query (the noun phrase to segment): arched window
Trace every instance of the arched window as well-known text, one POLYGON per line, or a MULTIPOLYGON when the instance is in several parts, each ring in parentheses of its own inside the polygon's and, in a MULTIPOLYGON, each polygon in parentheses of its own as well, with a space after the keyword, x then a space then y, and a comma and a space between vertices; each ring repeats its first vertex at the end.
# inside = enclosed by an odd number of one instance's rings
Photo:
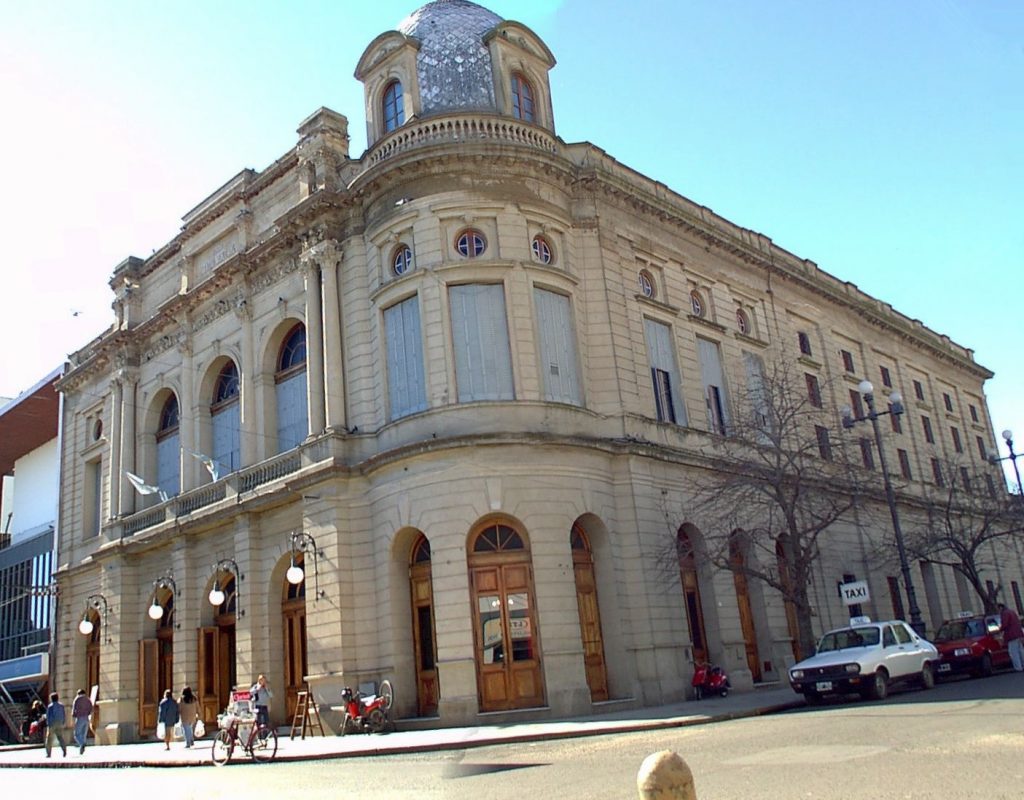
POLYGON ((585 670, 592 701, 597 702, 608 700, 609 695, 597 590, 597 584, 592 553, 586 534, 579 523, 574 523, 570 532, 570 542, 571 546, 585 670))
POLYGON ((528 122, 535 122, 534 109, 534 93, 531 85, 521 73, 513 73, 511 81, 512 103, 513 116, 528 122))
POLYGON ((394 252, 392 258, 392 269, 395 276, 402 276, 412 268, 413 255, 411 250, 408 246, 403 244, 397 247, 394 252))
POLYGON ((180 448, 179 425, 179 406, 177 398, 174 394, 170 394, 162 407, 156 436, 157 442, 157 486, 170 496, 178 494, 180 490, 180 448))
POLYGON ((240 424, 239 377, 237 368, 233 361, 228 361, 219 373, 215 386, 213 400, 210 410, 212 420, 213 438, 212 458, 216 462, 220 475, 235 471, 240 467, 240 424))
POLYGON ((417 708, 421 717, 436 714, 439 695, 439 688, 436 664, 436 648, 432 590, 431 556, 429 540, 421 533, 412 547, 409 567, 412 608, 412 629, 417 681, 417 708))
POLYGON ((384 129, 386 133, 393 131, 403 124, 405 120, 403 91, 401 83, 396 80, 388 84, 383 93, 383 109, 384 129))
POLYGON ((553 260, 553 254, 551 246, 548 240, 542 235, 538 235, 534 237, 532 244, 532 251, 536 260, 543 264, 551 264, 553 260))
POLYGON ((456 248, 460 255, 467 258, 474 258, 483 254, 486 249, 486 241, 483 235, 480 231, 473 229, 467 229, 459 234, 456 240, 456 248))
POLYGON ((276 387, 278 451, 282 453, 299 445, 308 434, 307 384, 306 367, 306 334, 304 326, 300 323, 292 328, 286 336, 280 350, 275 378, 276 387))

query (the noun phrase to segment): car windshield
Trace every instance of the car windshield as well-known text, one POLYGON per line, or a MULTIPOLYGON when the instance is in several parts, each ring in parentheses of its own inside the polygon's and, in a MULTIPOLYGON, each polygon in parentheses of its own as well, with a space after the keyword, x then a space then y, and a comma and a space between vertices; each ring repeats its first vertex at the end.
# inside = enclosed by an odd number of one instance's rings
POLYGON ((968 620, 953 620, 943 623, 936 635, 934 641, 941 642, 950 641, 972 637, 982 636, 986 633, 984 624, 982 620, 974 619, 968 620))
POLYGON ((859 627, 833 631, 824 635, 819 643, 818 652, 828 652, 850 648, 879 645, 879 630, 875 627, 859 627))

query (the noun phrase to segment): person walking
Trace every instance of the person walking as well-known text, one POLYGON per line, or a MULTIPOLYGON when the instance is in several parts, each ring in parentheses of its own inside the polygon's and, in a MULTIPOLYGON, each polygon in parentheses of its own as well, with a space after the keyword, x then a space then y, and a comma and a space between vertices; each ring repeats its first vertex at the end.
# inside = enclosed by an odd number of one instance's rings
POLYGON ((45 742, 46 757, 50 759, 54 738, 60 745, 63 756, 67 756, 67 748, 64 736, 64 728, 66 724, 66 716, 65 707, 59 701, 59 694, 53 691, 50 695, 50 702, 46 709, 46 722, 47 726, 45 742))
POLYGON ((158 708, 158 723, 163 723, 164 727, 163 740, 165 744, 165 750, 170 750, 170 743, 173 737, 173 730, 175 725, 180 719, 178 703, 175 700, 171 689, 166 689, 158 708))
POLYGON ((180 717, 184 735, 186 748, 192 748, 194 744, 194 728, 197 717, 197 712, 198 706, 197 699, 189 686, 183 688, 179 702, 180 717))
POLYGON ((1014 670, 1018 672, 1024 671, 1024 629, 1017 614, 1002 603, 999 605, 1000 617, 1000 624, 1014 670))
POLYGON ((79 747, 80 754, 84 754, 89 728, 90 719, 93 709, 93 704, 84 689, 79 689, 72 707, 72 717, 74 721, 74 741, 79 747))
POLYGON ((269 715, 271 700, 273 696, 271 691, 267 683, 265 676, 261 674, 252 688, 251 692, 253 703, 256 709, 256 725, 270 725, 269 715))
POLYGON ((46 721, 46 709, 41 700, 37 699, 32 702, 30 710, 23 724, 22 737, 25 742, 33 741, 38 736, 40 741, 44 741, 45 737, 46 721))

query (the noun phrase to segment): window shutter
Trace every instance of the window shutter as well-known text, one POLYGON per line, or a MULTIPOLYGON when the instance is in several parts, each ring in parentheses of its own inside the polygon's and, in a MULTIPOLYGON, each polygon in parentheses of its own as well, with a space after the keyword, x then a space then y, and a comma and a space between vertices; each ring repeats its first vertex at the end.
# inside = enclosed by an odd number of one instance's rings
POLYGON ((425 409, 426 404, 418 297, 414 296, 385 310, 384 314, 387 351, 388 384, 390 407, 390 418, 395 419, 425 409))
POLYGON ((459 402, 514 399, 511 363, 503 284, 454 286, 449 289, 452 331, 459 402))
POLYGON ((581 405, 575 338, 572 323, 569 297, 549 291, 534 289, 535 303, 540 340, 540 366, 543 377, 545 400, 581 405))
POLYGON ((157 486, 169 496, 177 495, 180 491, 180 443, 179 434, 175 432, 157 443, 157 486))
POLYGON ((707 409, 709 430, 724 433, 730 421, 728 406, 718 344, 698 337, 698 352, 701 370, 701 377, 705 393, 707 409))
POLYGON ((277 384, 276 389, 278 420, 278 451, 284 452, 298 446, 305 438, 308 432, 307 383, 305 370, 296 374, 277 384))
MULTIPOLYGON (((674 411, 675 419, 680 425, 687 425, 686 405, 682 402, 682 390, 681 381, 676 363, 670 328, 666 325, 649 319, 645 319, 645 331, 652 375, 656 375, 655 369, 666 373, 670 382, 668 395, 674 411)), ((657 397, 660 390, 664 394, 664 386, 658 386, 659 378, 654 377, 654 390, 657 397)), ((667 414, 663 419, 672 419, 667 414)))
POLYGON ((218 411, 212 417, 213 429, 213 450, 212 457, 219 465, 221 476, 240 468, 240 405, 237 401, 218 411))

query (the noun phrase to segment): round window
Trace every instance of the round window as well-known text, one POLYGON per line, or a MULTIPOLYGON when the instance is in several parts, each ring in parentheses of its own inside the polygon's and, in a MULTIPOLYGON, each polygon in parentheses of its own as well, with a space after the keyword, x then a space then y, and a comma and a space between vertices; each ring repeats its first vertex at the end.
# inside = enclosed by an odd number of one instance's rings
POLYGON ((544 236, 538 235, 533 239, 532 246, 533 255, 538 262, 545 264, 550 264, 553 259, 551 247, 549 243, 544 236))
POLYGON ((751 331, 750 322, 746 312, 742 309, 737 309, 736 316, 737 326, 740 333, 745 335, 749 335, 751 331))
POLYGON ((94 426, 93 431, 93 440, 98 442, 101 438, 103 433, 103 424, 101 419, 97 419, 94 426))
POLYGON ((690 293, 692 311, 693 315, 699 317, 703 317, 705 313, 705 307, 703 299, 700 294, 700 293, 695 290, 690 293))
POLYGON ((456 248, 460 255, 467 258, 474 258, 480 256, 486 250, 486 242, 482 233, 472 228, 461 233, 456 240, 456 248))
POLYGON ((395 250, 392 261, 392 265, 393 273, 397 276, 403 275, 412 268, 412 251, 408 246, 402 245, 395 250))
POLYGON ((650 298, 654 298, 655 294, 654 280, 650 273, 646 270, 641 270, 638 276, 638 281, 640 290, 643 296, 650 298))

